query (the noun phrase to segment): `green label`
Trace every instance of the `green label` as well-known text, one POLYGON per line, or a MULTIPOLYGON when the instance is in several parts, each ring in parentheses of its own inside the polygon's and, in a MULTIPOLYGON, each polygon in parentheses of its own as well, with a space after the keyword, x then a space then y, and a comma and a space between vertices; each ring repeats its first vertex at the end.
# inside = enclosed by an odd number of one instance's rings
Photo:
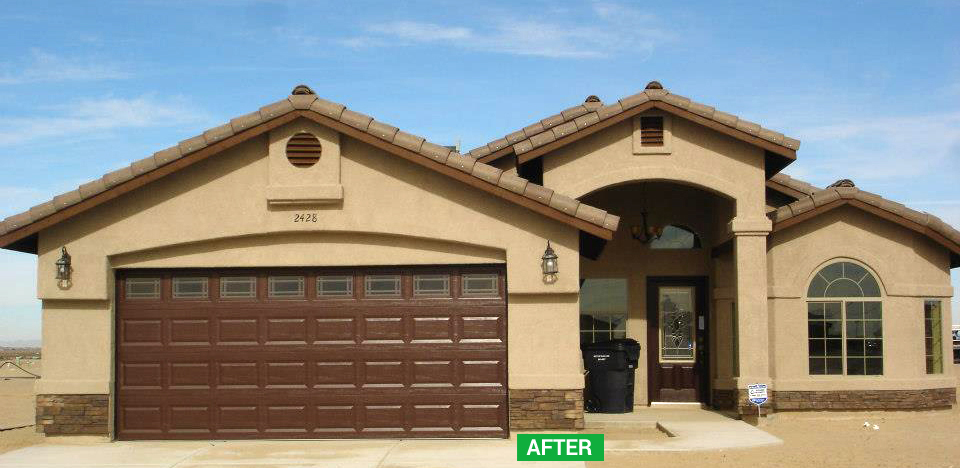
POLYGON ((604 434, 517 434, 517 461, 604 461, 604 434))

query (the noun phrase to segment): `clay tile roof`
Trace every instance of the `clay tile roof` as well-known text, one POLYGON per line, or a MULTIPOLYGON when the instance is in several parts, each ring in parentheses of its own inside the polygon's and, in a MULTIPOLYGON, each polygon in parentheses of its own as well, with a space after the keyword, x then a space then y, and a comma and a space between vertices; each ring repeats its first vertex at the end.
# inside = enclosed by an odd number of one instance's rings
POLYGON ((777 184, 782 187, 774 187, 777 188, 784 188, 801 194, 810 195, 822 189, 806 182, 791 177, 782 173, 778 173, 770 178, 769 182, 773 184, 777 184))
MULTIPOLYGON (((476 154, 462 155, 447 147, 426 141, 421 137, 404 132, 391 125, 377 121, 371 117, 348 109, 342 105, 318 98, 307 85, 298 85, 289 97, 233 119, 228 123, 210 129, 121 169, 109 173, 23 213, 10 216, 0 222, 0 248, 6 248, 37 232, 51 222, 27 232, 21 230, 112 189, 121 187, 132 180, 164 169, 167 165, 208 148, 215 153, 225 148, 211 148, 214 143, 221 142, 270 121, 298 112, 303 114, 290 116, 289 120, 301 116, 310 118, 312 112, 318 119, 329 118, 389 144, 398 151, 410 151, 424 158, 449 166, 491 186, 486 188, 496 193, 509 191, 542 206, 539 211, 573 225, 579 225, 585 228, 595 227, 594 232, 612 236, 617 227, 618 218, 601 210, 572 207, 568 200, 552 200, 552 190, 516 177, 502 174, 500 170, 476 160, 476 154)), ((585 104, 568 109, 568 118, 558 115, 558 120, 551 127, 569 122, 571 128, 576 128, 572 120, 591 112, 585 104)), ((500 139, 490 144, 507 146, 507 139, 500 139)), ((511 193, 503 197, 519 203, 511 193)), ((591 101, 589 108, 601 104, 591 101)))
MULTIPOLYGON (((578 126, 578 131, 588 127, 619 116, 631 109, 651 101, 653 106, 663 103, 663 108, 686 111, 731 129, 773 144, 774 148, 783 147, 786 154, 793 154, 799 147, 801 141, 785 136, 778 132, 764 128, 758 124, 741 119, 734 115, 718 111, 712 107, 695 102, 686 97, 671 93, 656 81, 651 81, 642 92, 620 99, 618 107, 604 106, 599 100, 593 101, 594 96, 588 97, 587 102, 541 121, 544 125, 540 132, 545 132, 553 127, 575 119, 586 112, 575 111, 578 107, 597 112, 598 119, 592 121, 586 126, 578 126)), ((519 155, 553 142, 555 138, 544 138, 538 134, 525 131, 526 140, 509 141, 514 154, 519 155)), ((505 154, 490 155, 504 147, 496 147, 489 143, 470 151, 473 156, 484 158, 484 162, 490 162, 505 154)))
POLYGON ((885 218, 924 235, 951 251, 951 267, 960 267, 960 231, 947 224, 935 216, 928 213, 912 209, 904 205, 884 198, 876 194, 859 189, 850 179, 842 179, 824 189, 819 189, 805 182, 793 179, 785 175, 779 174, 772 179, 797 191, 807 193, 796 201, 768 213, 774 224, 774 232, 794 225, 838 207, 851 205, 885 218))
POLYGON ((509 134, 502 138, 497 139, 473 149, 468 152, 471 156, 479 158, 487 155, 501 149, 505 146, 496 144, 505 140, 514 146, 528 140, 535 135, 539 134, 551 129, 556 126, 572 121, 586 113, 595 111, 604 106, 603 102, 595 95, 591 95, 586 97, 583 104, 574 106, 567 109, 558 114, 552 115, 540 120, 509 134), (516 134, 521 134, 523 138, 513 140, 509 137, 516 134))

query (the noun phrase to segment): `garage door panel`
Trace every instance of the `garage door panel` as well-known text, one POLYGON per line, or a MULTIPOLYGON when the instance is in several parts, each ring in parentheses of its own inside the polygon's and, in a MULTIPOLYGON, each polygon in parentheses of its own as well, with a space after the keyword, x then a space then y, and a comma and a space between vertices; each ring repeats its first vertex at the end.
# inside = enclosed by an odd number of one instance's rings
POLYGON ((195 434, 210 434, 211 432, 213 413, 209 405, 204 405, 188 406, 178 405, 169 407, 170 432, 174 433, 195 434))
POLYGON ((364 317, 360 331, 360 340, 361 344, 389 344, 404 343, 404 325, 402 317, 379 316, 373 317, 364 317))
POLYGON ((269 318, 265 319, 266 327, 266 344, 271 345, 295 345, 308 343, 308 320, 304 317, 298 318, 269 318))
POLYGON ((455 340, 455 331, 453 318, 449 316, 416 316, 412 318, 412 324, 411 343, 453 343, 455 340))
POLYGON ((302 361, 294 362, 275 362, 269 361, 262 364, 265 376, 265 388, 284 389, 308 388, 308 367, 306 363, 302 361))
POLYGON ((129 390, 138 389, 148 390, 149 389, 160 389, 163 383, 163 364, 160 362, 128 362, 120 364, 118 380, 121 389, 129 390))
POLYGON ((165 321, 169 329, 169 345, 174 346, 209 345, 213 342, 213 338, 211 334, 211 325, 209 319, 204 318, 202 319, 171 319, 165 321))
MULTIPOLYGON (((388 273, 402 272, 402 298, 362 300, 365 274, 382 274, 382 270, 355 269, 353 298, 318 298, 315 272, 282 270, 276 274, 304 276, 305 298, 272 300, 267 297, 269 270, 257 274, 257 298, 219 299, 217 277, 230 271, 190 271, 189 277, 210 277, 209 299, 171 299, 169 284, 177 271, 136 272, 139 277, 162 277, 163 297, 159 300, 118 299, 117 430, 120 439, 207 439, 373 437, 504 437, 507 433, 506 384, 506 306, 502 289, 498 297, 459 298, 459 274, 472 267, 442 267, 450 276, 448 297, 423 299, 413 296, 413 276, 422 270, 434 274, 437 268, 392 268, 388 273)), ((118 277, 118 293, 122 293, 122 272, 118 277)))
POLYGON ((220 362, 216 364, 217 372, 217 377, 216 381, 219 389, 225 389, 229 388, 240 389, 250 389, 259 387, 259 366, 257 362, 246 361, 248 362, 220 362))
POLYGON ((259 341, 259 329, 257 317, 239 317, 235 318, 218 318, 217 325, 218 334, 216 343, 220 345, 256 345, 259 341))
POLYGON ((209 362, 173 362, 168 364, 169 373, 168 388, 173 389, 207 389, 211 388, 211 381, 212 375, 209 362))
POLYGON ((119 325, 119 333, 122 341, 125 346, 147 346, 149 345, 158 346, 162 345, 163 338, 162 327, 162 320, 158 319, 137 320, 129 319, 121 319, 119 325))
POLYGON ((241 405, 232 404, 228 405, 217 405, 217 414, 218 432, 229 433, 242 433, 257 434, 261 432, 259 427, 260 417, 260 412, 258 406, 254 404, 241 405))
POLYGON ((323 344, 334 345, 351 344, 355 343, 358 332, 357 320, 353 317, 332 316, 314 317, 315 327, 315 339, 312 344, 323 344))

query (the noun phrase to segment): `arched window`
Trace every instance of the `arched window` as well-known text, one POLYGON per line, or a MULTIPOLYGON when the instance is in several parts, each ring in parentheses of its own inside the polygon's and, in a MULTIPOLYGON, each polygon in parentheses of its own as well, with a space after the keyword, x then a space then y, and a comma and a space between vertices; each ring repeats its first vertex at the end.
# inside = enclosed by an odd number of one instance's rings
POLYGON ((663 228, 661 235, 653 240, 649 244, 651 249, 696 249, 701 247, 701 243, 698 235, 690 228, 680 225, 668 225, 663 228))
POLYGON ((823 268, 812 278, 807 290, 809 371, 810 375, 883 375, 882 313, 882 304, 880 287, 874 275, 861 265, 848 261, 838 261, 823 268))

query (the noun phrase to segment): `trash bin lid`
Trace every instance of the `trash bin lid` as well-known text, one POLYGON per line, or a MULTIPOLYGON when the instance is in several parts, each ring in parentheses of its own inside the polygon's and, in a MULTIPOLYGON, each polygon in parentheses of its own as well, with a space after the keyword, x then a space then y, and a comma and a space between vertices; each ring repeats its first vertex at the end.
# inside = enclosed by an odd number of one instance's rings
POLYGON ((640 346, 636 340, 628 338, 623 338, 621 339, 617 339, 592 343, 584 345, 580 348, 584 350, 623 351, 625 352, 639 350, 640 346))

